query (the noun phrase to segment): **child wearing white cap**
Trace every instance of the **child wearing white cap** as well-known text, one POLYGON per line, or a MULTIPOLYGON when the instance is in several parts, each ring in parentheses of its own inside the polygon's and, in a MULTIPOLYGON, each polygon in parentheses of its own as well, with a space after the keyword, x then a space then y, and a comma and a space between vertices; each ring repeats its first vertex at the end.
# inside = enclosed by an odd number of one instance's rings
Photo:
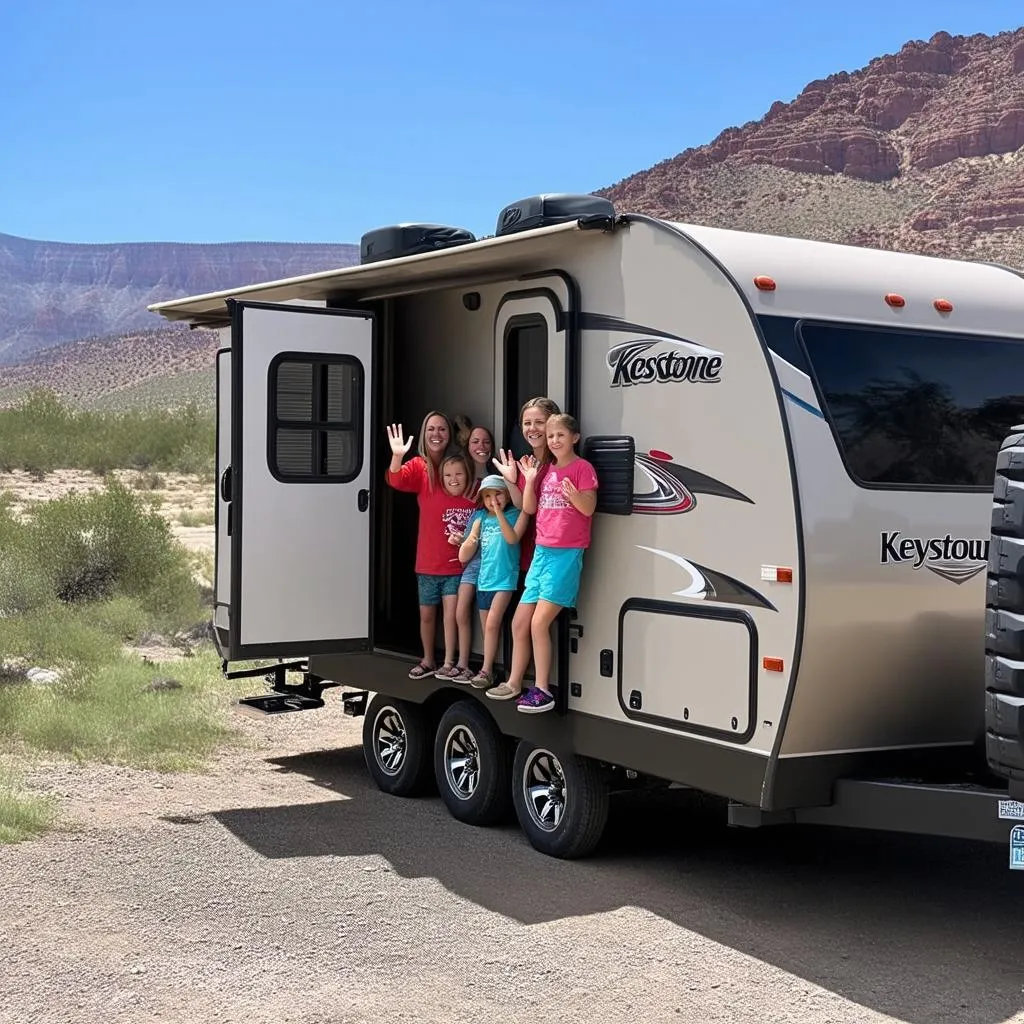
POLYGON ((477 601, 484 638, 484 661, 481 670, 469 681, 474 688, 485 689, 493 686, 493 668, 502 620, 518 584, 521 539, 529 522, 529 515, 512 505, 507 483, 502 476, 493 473, 481 481, 478 495, 484 507, 474 512, 467 525, 467 532, 458 554, 463 565, 480 553, 480 568, 477 583, 477 601))

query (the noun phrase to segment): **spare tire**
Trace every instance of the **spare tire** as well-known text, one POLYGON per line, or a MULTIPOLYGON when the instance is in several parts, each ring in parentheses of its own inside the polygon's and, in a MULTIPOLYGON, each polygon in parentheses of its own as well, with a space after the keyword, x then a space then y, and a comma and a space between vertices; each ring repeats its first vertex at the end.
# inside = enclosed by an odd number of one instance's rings
POLYGON ((1014 427, 1002 443, 996 460, 987 575, 985 625, 985 749, 989 770, 1003 778, 1024 780, 1024 613, 1024 425, 1014 427))

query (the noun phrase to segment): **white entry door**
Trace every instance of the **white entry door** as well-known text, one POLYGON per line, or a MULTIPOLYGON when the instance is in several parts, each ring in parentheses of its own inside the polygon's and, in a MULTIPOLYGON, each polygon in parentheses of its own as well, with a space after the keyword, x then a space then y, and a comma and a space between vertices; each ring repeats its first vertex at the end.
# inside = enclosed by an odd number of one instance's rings
POLYGON ((230 543, 229 601, 220 618, 227 620, 227 656, 232 660, 256 657, 299 657, 364 649, 369 647, 371 412, 374 318, 365 311, 233 301, 231 305, 230 398, 230 468, 218 484, 224 524, 218 528, 218 543, 230 543))

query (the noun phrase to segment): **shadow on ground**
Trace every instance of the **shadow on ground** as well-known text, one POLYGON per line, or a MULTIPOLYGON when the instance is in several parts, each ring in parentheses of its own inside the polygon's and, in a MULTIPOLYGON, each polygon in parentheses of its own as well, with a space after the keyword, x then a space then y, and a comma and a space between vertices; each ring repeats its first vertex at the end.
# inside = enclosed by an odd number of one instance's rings
POLYGON ((406 800, 383 795, 369 779, 359 747, 282 758, 270 763, 339 794, 337 801, 221 812, 214 817, 242 841, 267 858, 381 856, 404 878, 433 877, 459 897, 526 924, 600 913, 626 906, 641 908, 873 1009, 916 1024, 950 1021, 1004 1022, 1024 1007, 1020 928, 1024 879, 1007 869, 1007 850, 1000 847, 918 837, 793 826, 752 831, 726 828, 722 809, 682 791, 616 798, 603 844, 592 859, 565 863, 536 854, 515 825, 481 830, 455 822, 436 795, 406 800))

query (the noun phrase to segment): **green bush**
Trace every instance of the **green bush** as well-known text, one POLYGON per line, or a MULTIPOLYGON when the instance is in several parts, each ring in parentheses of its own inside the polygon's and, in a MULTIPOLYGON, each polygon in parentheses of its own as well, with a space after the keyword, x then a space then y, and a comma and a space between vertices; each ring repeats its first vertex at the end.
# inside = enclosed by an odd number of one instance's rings
POLYGON ((15 519, 8 508, 0 505, 0 608, 8 617, 0 621, 0 636, 5 628, 29 628, 11 614, 45 611, 52 616, 56 605, 75 605, 119 597, 133 600, 158 628, 170 629, 191 625, 205 617, 189 552, 176 542, 165 519, 147 507, 139 497, 118 482, 108 478, 105 490, 72 495, 40 504, 26 523, 15 519))
POLYGON ((179 410, 131 410, 120 412, 74 411, 64 406, 51 390, 33 390, 17 405, 0 411, 0 471, 22 469, 39 476, 58 468, 85 468, 102 475, 119 468, 205 474, 214 471, 215 425, 213 416, 192 403, 179 410))

